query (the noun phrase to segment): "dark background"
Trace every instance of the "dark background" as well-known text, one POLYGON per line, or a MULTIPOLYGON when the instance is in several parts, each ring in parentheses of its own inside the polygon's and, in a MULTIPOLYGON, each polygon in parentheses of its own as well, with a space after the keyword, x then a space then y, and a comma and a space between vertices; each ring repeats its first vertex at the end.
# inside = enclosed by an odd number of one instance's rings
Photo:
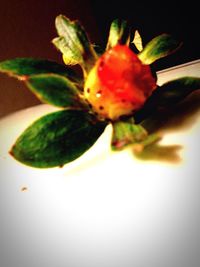
POLYGON ((133 28, 134 29, 138 29, 143 39, 144 44, 151 40, 154 37, 165 32, 174 36, 174 38, 183 42, 182 48, 174 54, 157 62, 156 65, 157 70, 188 62, 200 58, 199 26, 199 15, 200 17, 199 9, 194 1, 183 1, 179 3, 178 1, 146 1, 148 2, 140 1, 104 1, 90 1, 98 26, 100 32, 104 42, 106 41, 108 29, 111 21, 115 18, 119 18, 126 19, 133 28))
MULTIPOLYGON (((84 1, 72 0, 74 1, 62 0, 21 0, 8 0, 1 2, 0 10, 0 60, 3 60, 16 57, 28 57, 47 58, 62 63, 61 55, 52 45, 51 40, 56 36, 56 32, 54 24, 55 18, 58 14, 63 14, 72 19, 78 19, 83 25, 93 43, 99 44, 104 47, 107 40, 110 24, 114 18, 121 18, 127 20, 130 26, 134 29, 138 29, 143 39, 144 45, 154 37, 164 32, 172 35, 183 43, 182 47, 174 54, 160 60, 154 64, 156 69, 159 70, 192 61, 200 58, 199 23, 199 9, 194 1, 180 2, 175 1, 171 2, 167 1, 154 2, 150 1, 146 2, 140 1, 108 1, 103 0, 99 1, 94 1, 88 0, 84 1)), ((0 93, 1 103, 0 116, 27 106, 38 104, 38 100, 28 91, 23 84, 13 79, 1 74, 0 77, 0 93), (20 94, 16 88, 21 89, 20 94)))

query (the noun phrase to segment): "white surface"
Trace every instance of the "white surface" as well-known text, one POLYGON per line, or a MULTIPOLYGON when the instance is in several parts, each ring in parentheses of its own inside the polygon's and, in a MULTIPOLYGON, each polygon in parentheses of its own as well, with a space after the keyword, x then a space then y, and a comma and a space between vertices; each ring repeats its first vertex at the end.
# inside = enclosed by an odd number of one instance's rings
POLYGON ((199 77, 200 75, 200 59, 198 60, 197 60, 183 64, 170 68, 162 70, 157 73, 158 77, 158 84, 160 85, 169 80, 174 79, 181 77, 188 76, 199 77))
MULTIPOLYGON (((135 158, 129 150, 112 154, 109 148, 109 141, 111 132, 109 127, 92 148, 84 156, 61 169, 57 168, 43 170, 27 167, 17 162, 9 156, 7 152, 17 136, 34 120, 42 115, 56 109, 45 104, 40 106, 21 111, 4 118, 0 122, 0 138, 1 142, 0 163, 0 267, 136 267, 200 267, 200 187, 199 146, 200 126, 198 112, 187 127, 181 127, 167 133, 162 142, 165 145, 181 145, 182 149, 178 152, 182 159, 179 163, 152 161, 142 161, 135 158), (24 186, 27 190, 21 191, 24 186)), ((173 70, 164 77, 164 73, 158 75, 161 83, 176 74, 173 70)), ((199 68, 195 68, 195 76, 200 76, 199 68)), ((188 65, 184 73, 188 73, 188 65)))

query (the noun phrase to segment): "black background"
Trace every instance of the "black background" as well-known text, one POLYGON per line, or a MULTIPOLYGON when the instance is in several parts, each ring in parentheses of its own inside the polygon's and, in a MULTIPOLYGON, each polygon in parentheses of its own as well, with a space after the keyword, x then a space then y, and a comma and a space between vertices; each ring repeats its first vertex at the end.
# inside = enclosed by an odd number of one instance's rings
POLYGON ((146 2, 142 1, 108 1, 102 0, 104 1, 90 1, 92 5, 96 20, 97 20, 99 29, 103 38, 104 43, 106 39, 106 34, 109 28, 110 22, 115 18, 119 18, 126 19, 133 28, 134 29, 138 29, 143 39, 144 44, 151 40, 154 37, 162 33, 169 33, 175 38, 183 43, 181 49, 174 54, 157 62, 156 63, 156 68, 161 69, 195 60, 200 58, 199 25, 200 25, 199 21, 200 13, 196 1, 184 1, 180 2, 174 1, 161 1, 157 2, 149 1, 146 2))

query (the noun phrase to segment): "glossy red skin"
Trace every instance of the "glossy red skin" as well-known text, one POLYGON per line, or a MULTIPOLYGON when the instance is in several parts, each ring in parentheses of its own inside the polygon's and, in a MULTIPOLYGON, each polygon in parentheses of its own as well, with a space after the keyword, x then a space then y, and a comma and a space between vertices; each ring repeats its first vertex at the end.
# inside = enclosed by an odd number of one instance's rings
POLYGON ((85 89, 87 92, 85 95, 89 102, 93 107, 93 109, 103 117, 115 120, 124 115, 128 115, 141 108, 145 101, 156 87, 156 81, 152 75, 150 67, 148 65, 144 65, 128 46, 124 45, 117 45, 104 53, 98 60, 91 75, 89 74, 85 89), (94 71, 96 76, 94 82, 94 71))

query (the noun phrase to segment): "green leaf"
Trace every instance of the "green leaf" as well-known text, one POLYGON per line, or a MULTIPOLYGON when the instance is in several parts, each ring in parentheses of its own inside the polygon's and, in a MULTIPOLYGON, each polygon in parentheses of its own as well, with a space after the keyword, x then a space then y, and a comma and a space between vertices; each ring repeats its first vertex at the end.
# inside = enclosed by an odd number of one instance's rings
POLYGON ((182 77, 168 82, 157 88, 147 100, 145 104, 142 109, 135 113, 134 117, 136 122, 140 122, 158 110, 158 108, 170 108, 183 100, 190 94, 194 91, 200 89, 200 78, 196 77, 182 77))
POLYGON ((73 81, 78 82, 80 82, 80 77, 71 69, 63 65, 56 63, 56 62, 44 59, 24 58, 14 58, 16 59, 12 59, 0 62, 0 71, 19 78, 26 80, 28 76, 38 74, 52 73, 62 75, 68 78, 73 81))
POLYGON ((127 22, 124 20, 115 19, 111 24, 109 34, 106 50, 107 50, 113 47, 118 44, 126 44, 130 41, 129 30, 127 26, 127 22))
POLYGON ((71 21, 66 17, 62 15, 58 15, 55 21, 56 28, 59 36, 59 37, 52 40, 53 44, 63 53, 65 63, 71 65, 78 64, 87 72, 95 62, 97 58, 97 56, 92 46, 84 29, 80 24, 78 21, 71 21))
POLYGON ((105 123, 96 121, 92 115, 76 110, 65 110, 48 114, 39 119, 27 128, 17 140, 10 153, 14 158, 22 163, 33 167, 42 168, 47 168, 61 166, 74 160, 79 157, 91 147, 102 133, 106 125, 105 123))
POLYGON ((125 121, 117 121, 113 123, 113 128, 112 145, 112 149, 117 150, 121 149, 127 145, 143 141, 144 140, 147 138, 148 134, 144 128, 140 125, 135 125, 132 119, 129 120, 125 121))
POLYGON ((144 48, 138 55, 138 56, 143 63, 146 64, 150 64, 161 58, 162 58, 176 51, 181 45, 181 43, 174 39, 168 34, 162 34, 152 39, 144 48))
POLYGON ((122 121, 117 121, 113 123, 113 130, 112 141, 111 145, 113 150, 120 150, 124 148, 126 146, 132 144, 135 152, 142 151, 145 147, 150 145, 160 140, 160 136, 156 134, 153 134, 149 135, 145 128, 142 125, 134 123, 133 118, 128 119, 130 120, 122 121))
POLYGON ((81 100, 79 96, 79 91, 75 85, 65 77, 55 74, 41 74, 37 75, 34 75, 30 76, 26 82, 26 84, 37 97, 42 101, 56 106, 63 107, 79 107, 83 106, 83 102, 81 100))

